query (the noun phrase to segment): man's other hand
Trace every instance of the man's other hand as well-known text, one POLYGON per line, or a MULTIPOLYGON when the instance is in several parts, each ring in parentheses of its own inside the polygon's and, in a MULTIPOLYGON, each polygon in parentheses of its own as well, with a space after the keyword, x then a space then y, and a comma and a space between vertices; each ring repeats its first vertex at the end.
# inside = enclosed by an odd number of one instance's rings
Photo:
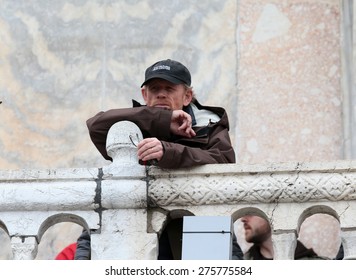
POLYGON ((196 134, 194 130, 192 128, 192 120, 190 115, 182 110, 174 110, 172 114, 171 121, 170 129, 171 133, 189 138, 194 137, 196 134))

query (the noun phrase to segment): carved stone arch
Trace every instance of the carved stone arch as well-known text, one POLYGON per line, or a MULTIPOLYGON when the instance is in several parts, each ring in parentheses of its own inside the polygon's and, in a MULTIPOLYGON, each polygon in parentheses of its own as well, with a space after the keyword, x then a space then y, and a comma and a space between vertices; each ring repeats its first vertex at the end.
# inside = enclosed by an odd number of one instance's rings
POLYGON ((42 238, 44 233, 52 226, 56 224, 64 222, 75 223, 81 226, 85 229, 89 230, 89 227, 86 221, 81 217, 77 215, 73 214, 63 213, 59 213, 61 214, 56 214, 49 217, 42 223, 39 229, 38 234, 38 242, 40 242, 42 238))
POLYGON ((184 217, 185 216, 195 216, 192 212, 184 209, 174 209, 176 210, 172 210, 167 213, 166 218, 162 224, 162 226, 159 232, 159 234, 162 233, 162 232, 169 222, 175 219, 179 219, 184 217))
POLYGON ((232 215, 233 222, 237 221, 239 219, 244 216, 248 215, 252 215, 259 216, 267 220, 267 221, 271 221, 270 220, 266 214, 265 213, 265 212, 260 209, 256 207, 244 207, 234 212, 232 215))
POLYGON ((168 212, 166 216, 166 219, 162 225, 162 227, 159 232, 158 236, 159 242, 159 250, 158 259, 166 260, 171 259, 176 260, 181 259, 182 242, 183 230, 183 216, 194 216, 193 212, 183 209, 176 209, 168 212))
POLYGON ((0 253, 0 260, 7 259, 12 259, 13 257, 11 246, 10 234, 5 224, 0 220, 0 244, 1 248, 0 253))
POLYGON ((8 230, 5 224, 0 220, 0 229, 2 229, 8 236, 9 234, 8 230))
POLYGON ((297 238, 308 248, 312 248, 319 256, 334 259, 337 255, 341 248, 341 239, 340 218, 336 211, 330 207, 325 205, 315 205, 304 210, 299 217, 297 228, 297 238), (312 238, 316 236, 319 238, 312 238))
POLYGON ((308 208, 303 211, 300 216, 298 220, 297 231, 298 234, 301 226, 306 219, 316 214, 325 214, 329 215, 333 217, 339 222, 340 222, 339 216, 335 210, 328 206, 324 205, 315 205, 313 206, 308 208))

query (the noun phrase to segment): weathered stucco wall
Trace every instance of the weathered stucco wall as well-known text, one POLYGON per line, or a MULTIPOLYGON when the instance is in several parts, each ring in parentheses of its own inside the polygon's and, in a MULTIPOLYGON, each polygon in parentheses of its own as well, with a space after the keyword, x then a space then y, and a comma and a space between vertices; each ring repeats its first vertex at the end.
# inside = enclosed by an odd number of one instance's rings
POLYGON ((341 59, 342 47, 341 41, 342 9, 340 0, 291 0, 275 1, 259 0, 249 1, 223 0, 197 1, 190 0, 162 1, 74 1, 60 0, 50 3, 44 0, 26 1, 2 0, 0 14, 0 77, 1 114, 0 133, 0 169, 81 167, 101 166, 105 163, 90 141, 84 121, 102 109, 130 106, 132 97, 141 101, 140 87, 146 67, 158 60, 170 57, 182 61, 192 72, 194 90, 202 103, 221 106, 227 109, 231 124, 232 137, 239 163, 257 163, 283 161, 337 160, 343 158, 343 121, 342 116, 343 100, 341 59))
POLYGON ((236 24, 236 1, 109 1, 104 0, 90 1, 71 1, 61 0, 50 4, 44 0, 31 1, 2 1, 2 8, 0 12, 0 27, 4 43, 0 46, 2 63, 0 67, 2 100, 1 111, 2 121, 0 125, 0 168, 7 169, 35 167, 70 167, 101 165, 101 157, 91 143, 88 136, 85 121, 99 111, 117 107, 131 106, 131 98, 141 100, 140 89, 146 68, 158 60, 170 57, 181 61, 190 68, 193 76, 193 85, 200 100, 209 103, 228 107, 231 117, 236 109, 236 44, 235 40, 236 24))
POLYGON ((305 161, 338 159, 342 157, 343 136, 342 131, 342 94, 340 85, 341 77, 340 42, 340 1, 292 1, 275 2, 269 1, 240 1, 239 11, 240 25, 239 42, 241 54, 239 58, 238 118, 237 148, 240 159, 244 162, 282 161, 301 160, 305 161))

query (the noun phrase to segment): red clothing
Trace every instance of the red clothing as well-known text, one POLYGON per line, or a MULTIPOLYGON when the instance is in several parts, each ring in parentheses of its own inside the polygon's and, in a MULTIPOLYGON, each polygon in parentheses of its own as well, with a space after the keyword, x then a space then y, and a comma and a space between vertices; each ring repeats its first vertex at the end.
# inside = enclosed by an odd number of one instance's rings
POLYGON ((55 258, 55 260, 74 260, 77 245, 76 241, 75 243, 73 243, 64 248, 55 258))

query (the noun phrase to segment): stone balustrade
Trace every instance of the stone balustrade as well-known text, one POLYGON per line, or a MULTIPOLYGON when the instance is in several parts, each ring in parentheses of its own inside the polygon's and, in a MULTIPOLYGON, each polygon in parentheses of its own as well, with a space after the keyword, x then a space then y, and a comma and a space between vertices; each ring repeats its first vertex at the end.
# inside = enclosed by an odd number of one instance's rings
POLYGON ((293 259, 294 250, 300 227, 304 220, 314 214, 321 213, 331 215, 340 222, 341 238, 344 249, 344 259, 356 259, 356 161, 304 163, 285 163, 262 165, 214 164, 189 169, 165 170, 152 166, 143 166, 138 164, 135 143, 142 139, 142 135, 137 126, 129 122, 119 122, 111 128, 107 141, 108 154, 113 158, 112 164, 100 168, 41 170, 0 170, 0 227, 10 236, 13 259, 35 259, 41 238, 48 228, 60 222, 74 222, 91 231, 92 259, 156 259, 158 251, 158 236, 169 217, 179 217, 183 215, 218 216, 230 216, 235 221, 247 213, 263 215, 270 221, 273 231, 273 239, 276 259, 293 259))

